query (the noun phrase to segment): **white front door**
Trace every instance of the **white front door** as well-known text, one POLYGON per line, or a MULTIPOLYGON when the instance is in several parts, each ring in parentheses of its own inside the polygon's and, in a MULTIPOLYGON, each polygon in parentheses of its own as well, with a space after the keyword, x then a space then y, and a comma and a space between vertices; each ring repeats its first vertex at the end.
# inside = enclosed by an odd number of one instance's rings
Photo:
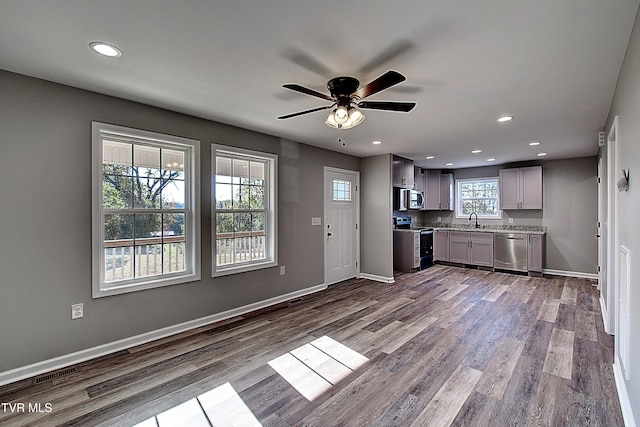
POLYGON ((325 284, 328 285, 357 276, 359 253, 358 247, 359 225, 359 172, 338 169, 325 167, 324 174, 324 227, 325 284))

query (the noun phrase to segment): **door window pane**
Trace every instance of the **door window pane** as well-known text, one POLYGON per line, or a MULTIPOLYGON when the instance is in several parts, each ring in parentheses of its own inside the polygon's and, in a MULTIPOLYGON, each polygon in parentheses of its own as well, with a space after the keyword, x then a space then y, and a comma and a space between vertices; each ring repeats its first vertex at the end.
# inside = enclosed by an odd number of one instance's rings
POLYGON ((332 197, 333 201, 351 201, 351 182, 349 181, 334 179, 332 182, 332 197))

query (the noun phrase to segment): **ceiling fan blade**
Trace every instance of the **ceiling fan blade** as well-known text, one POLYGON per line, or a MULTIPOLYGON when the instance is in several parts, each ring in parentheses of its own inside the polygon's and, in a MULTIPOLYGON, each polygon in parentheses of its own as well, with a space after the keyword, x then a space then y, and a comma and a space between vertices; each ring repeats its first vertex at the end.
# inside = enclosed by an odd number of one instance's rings
POLYGON ((318 111, 329 109, 335 106, 335 102, 334 104, 326 106, 320 107, 315 108, 290 114, 282 116, 277 117, 277 119, 286 119, 306 114, 318 111))
POLYGON ((391 70, 364 86, 357 90, 354 95, 360 99, 363 99, 369 96, 384 90, 390 87, 402 82, 406 80, 406 77, 395 71, 391 70))
POLYGON ((376 57, 372 58, 369 62, 359 69, 357 73, 361 75, 363 74, 367 74, 384 65, 389 63, 414 48, 414 43, 406 39, 400 39, 395 42, 379 53, 376 57))
POLYGON ((357 104, 358 108, 369 109, 386 110, 390 111, 407 112, 411 111, 415 107, 416 103, 412 102, 397 102, 375 101, 362 101, 357 104))
POLYGON ((282 87, 295 91, 330 101, 335 101, 330 96, 325 94, 303 86, 296 84, 286 84, 282 87))
POLYGON ((283 56, 292 62, 306 69, 326 78, 335 74, 332 70, 317 59, 313 57, 309 54, 296 48, 288 48, 283 54, 283 56))

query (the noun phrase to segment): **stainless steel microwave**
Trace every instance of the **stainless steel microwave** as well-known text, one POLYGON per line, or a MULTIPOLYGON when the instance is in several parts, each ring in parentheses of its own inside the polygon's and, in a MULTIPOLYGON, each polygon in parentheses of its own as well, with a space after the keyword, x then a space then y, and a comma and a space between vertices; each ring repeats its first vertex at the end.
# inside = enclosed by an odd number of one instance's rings
POLYGON ((409 209, 414 210, 419 210, 424 209, 424 192, 415 190, 407 189, 399 189, 398 206, 398 211, 405 211, 409 209))

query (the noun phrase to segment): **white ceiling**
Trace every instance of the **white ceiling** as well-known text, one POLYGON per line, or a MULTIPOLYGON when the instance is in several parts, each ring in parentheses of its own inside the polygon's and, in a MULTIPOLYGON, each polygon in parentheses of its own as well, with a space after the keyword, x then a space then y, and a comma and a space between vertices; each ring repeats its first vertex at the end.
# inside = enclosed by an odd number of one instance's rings
POLYGON ((399 0, 395 2, 376 0, 271 0, 265 3, 253 0, 108 0, 0 0, 0 68, 181 112, 359 156, 392 152, 414 159, 419 166, 439 168, 452 161, 452 168, 487 165, 486 158, 497 158, 496 163, 534 159, 540 150, 548 153, 547 159, 589 156, 597 153, 597 135, 603 128, 640 0, 399 0), (353 75, 365 84, 392 68, 407 76, 407 82, 372 96, 367 100, 416 101, 417 107, 410 113, 364 110, 367 119, 357 127, 343 132, 347 147, 338 144, 339 131, 325 125, 327 110, 286 120, 276 120, 277 116, 325 105, 325 101, 281 88, 283 83, 297 83, 327 94, 326 83, 332 76, 353 75), (116 45, 124 52, 120 58, 103 58, 88 48, 91 41, 106 41, 116 45), (501 124, 495 121, 502 114, 515 115, 513 122, 501 124), (527 145, 534 140, 543 142, 538 148, 527 145), (370 143, 377 138, 385 143, 375 146, 370 143), (483 149, 482 154, 470 154, 472 149, 483 149))

